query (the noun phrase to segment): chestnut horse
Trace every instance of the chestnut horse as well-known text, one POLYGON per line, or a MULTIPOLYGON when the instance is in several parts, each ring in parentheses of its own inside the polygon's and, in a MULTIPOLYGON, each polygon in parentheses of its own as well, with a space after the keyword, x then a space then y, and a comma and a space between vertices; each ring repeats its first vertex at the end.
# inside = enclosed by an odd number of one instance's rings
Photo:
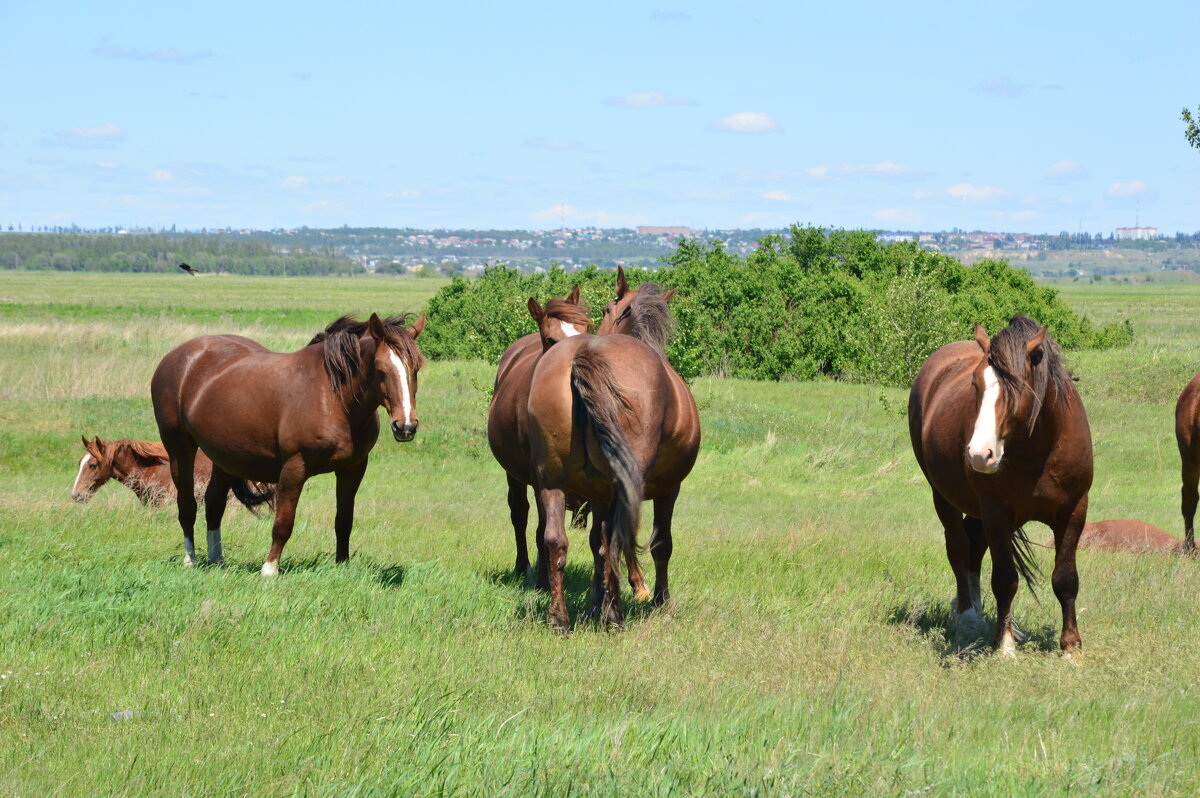
POLYGON ((1184 520, 1184 534, 1183 551, 1189 554, 1195 552, 1194 533, 1194 521, 1200 494, 1198 487, 1200 480, 1200 374, 1197 374, 1185 387, 1178 399, 1176 409, 1176 437, 1181 459, 1181 509, 1184 520))
MULTIPOLYGON (((659 606, 669 598, 668 566, 672 550, 672 514, 681 483, 695 464, 700 442, 700 425, 696 405, 686 385, 661 354, 664 340, 646 342, 627 334, 579 335, 559 341, 542 355, 535 368, 527 408, 530 451, 539 514, 545 519, 544 557, 539 557, 539 570, 546 568, 551 594, 549 622, 562 630, 569 626, 563 583, 568 542, 562 519, 566 494, 573 493, 591 501, 593 512, 590 540, 594 567, 591 614, 607 625, 619 626, 623 620, 619 580, 619 558, 636 549, 641 500, 655 500, 654 528, 649 546, 656 568, 654 603, 659 606)), ((669 314, 664 297, 651 287, 638 292, 647 302, 632 299, 635 313, 669 314)), ((553 335, 555 322, 530 298, 530 310, 544 338, 553 335)), ((638 329, 666 334, 668 324, 642 324, 638 329)))
MULTIPOLYGON (((505 469, 508 485, 507 498, 517 551, 514 572, 519 577, 528 573, 530 565, 526 537, 529 507, 526 487, 534 483, 530 462, 526 412, 533 370, 543 352, 558 340, 592 330, 592 323, 586 308, 580 301, 580 289, 577 283, 565 300, 550 299, 544 311, 549 320, 549 330, 545 338, 538 332, 525 335, 509 346, 500 359, 489 409, 487 430, 489 446, 497 462, 505 469)), ((627 551, 629 580, 637 600, 650 598, 634 550, 627 551)), ((567 496, 567 509, 573 511, 573 525, 585 524, 589 512, 584 502, 573 496, 567 496)), ((541 557, 545 520, 539 515, 535 536, 536 551, 541 557)), ((535 579, 536 587, 544 590, 549 588, 545 569, 539 567, 535 579)))
POLYGON ((355 497, 379 432, 378 407, 385 407, 395 441, 412 441, 418 427, 415 405, 418 372, 425 361, 415 340, 426 324, 424 314, 408 329, 400 317, 381 319, 374 313, 366 323, 343 315, 311 340, 309 345, 294 353, 274 353, 252 340, 233 335, 204 336, 181 344, 163 358, 153 376, 151 390, 157 423, 170 459, 172 478, 177 490, 178 514, 185 541, 185 566, 195 562, 193 535, 196 507, 192 489, 197 448, 213 461, 212 475, 205 494, 209 562, 222 561, 220 526, 229 487, 235 478, 277 483, 272 545, 262 569, 263 576, 277 575, 279 556, 292 531, 298 500, 305 481, 313 475, 332 472, 336 475, 336 561, 348 560, 355 497))
MULTIPOLYGON (((97 436, 92 440, 82 437, 85 453, 79 464, 79 470, 72 489, 73 501, 87 503, 99 488, 111 479, 115 479, 131 489, 144 505, 158 506, 175 497, 175 489, 170 476, 169 458, 165 449, 160 443, 139 440, 121 439, 105 442, 97 436)), ((212 461, 198 452, 195 465, 196 493, 201 497, 209 479, 212 461)))
POLYGON ((1035 571, 1022 525, 1030 520, 1048 524, 1055 534, 1055 561, 1051 581, 1062 610, 1061 648, 1070 655, 1081 645, 1074 608, 1079 584, 1075 556, 1078 541, 1084 526, 1093 471, 1091 436, 1083 404, 1063 363, 1059 346, 1030 319, 1018 315, 990 341, 981 325, 975 327, 975 340, 948 344, 932 354, 919 371, 909 397, 909 428, 916 458, 932 489, 934 507, 943 526, 947 552, 957 585, 955 604, 958 623, 976 624, 981 614, 980 569, 985 547, 992 555, 992 587, 998 605, 994 649, 1007 655, 1016 651, 1011 609, 1018 586, 1018 572, 1030 582, 1035 571))

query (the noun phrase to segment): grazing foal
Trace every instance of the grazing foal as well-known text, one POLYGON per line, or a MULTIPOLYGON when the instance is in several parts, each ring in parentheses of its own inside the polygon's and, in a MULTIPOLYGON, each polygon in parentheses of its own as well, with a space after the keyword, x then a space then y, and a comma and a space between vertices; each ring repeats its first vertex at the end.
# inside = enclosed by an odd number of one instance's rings
MULTIPOLYGON (((105 442, 97 436, 90 441, 82 436, 85 453, 79 464, 79 470, 72 489, 73 501, 87 503, 99 488, 113 478, 132 490, 143 505, 158 506, 174 498, 175 490, 170 476, 169 461, 165 448, 157 442, 126 439, 105 442)), ((202 463, 198 457, 196 467, 197 490, 202 492, 208 481, 211 464, 205 457, 202 463)))
POLYGON ((1035 572, 1022 525, 1030 520, 1045 523, 1054 531, 1056 552, 1051 584, 1062 608, 1061 648, 1069 654, 1081 646, 1074 608, 1079 584, 1074 554, 1086 517, 1093 467, 1091 436, 1083 404, 1063 363, 1058 345, 1030 319, 1018 315, 991 340, 978 324, 974 341, 952 342, 933 353, 918 372, 909 399, 909 429, 916 458, 932 489, 934 507, 944 528, 947 553, 957 584, 956 608, 960 624, 977 622, 982 609, 979 589, 981 560, 986 549, 993 555, 992 587, 997 603, 995 650, 1011 654, 1016 648, 1010 607, 1018 587, 1018 572, 1030 580, 1035 572))

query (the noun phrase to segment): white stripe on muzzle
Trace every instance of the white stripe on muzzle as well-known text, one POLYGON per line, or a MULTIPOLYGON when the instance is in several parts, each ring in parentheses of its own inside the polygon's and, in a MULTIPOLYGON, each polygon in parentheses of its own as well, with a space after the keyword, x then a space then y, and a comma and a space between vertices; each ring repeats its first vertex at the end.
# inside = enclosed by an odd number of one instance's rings
POLYGON ((92 456, 89 453, 84 455, 80 462, 80 466, 73 488, 73 493, 79 493, 79 484, 84 472, 85 467, 92 456))
POLYGON ((407 369, 395 351, 388 349, 392 362, 398 371, 402 394, 401 403, 404 416, 404 425, 408 426, 412 426, 412 404, 408 382, 407 369))
POLYGON ((981 473, 994 473, 998 470, 1003 453, 1004 445, 998 438, 1000 385, 998 376, 992 367, 988 366, 984 372, 984 392, 979 412, 967 450, 968 457, 972 468, 981 473))

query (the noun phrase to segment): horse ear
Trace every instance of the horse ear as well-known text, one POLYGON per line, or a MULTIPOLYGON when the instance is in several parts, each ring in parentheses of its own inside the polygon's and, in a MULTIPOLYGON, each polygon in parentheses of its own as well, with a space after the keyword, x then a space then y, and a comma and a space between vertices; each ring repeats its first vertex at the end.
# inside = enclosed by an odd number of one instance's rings
POLYGON ((414 339, 418 337, 425 327, 426 321, 426 314, 422 313, 413 325, 408 328, 408 331, 414 339))
POLYGON ((96 435, 88 451, 93 451, 93 454, 99 458, 102 457, 105 449, 105 443, 96 435))
POLYGON ((978 321, 975 325, 974 336, 976 341, 985 354, 990 350, 990 340, 983 326, 978 321))
POLYGON ((580 300, 581 290, 579 284, 575 283, 565 302, 575 305, 578 305, 580 300))
POLYGON ((381 341, 385 339, 386 335, 381 321, 376 313, 372 313, 367 323, 367 332, 377 341, 381 341))
POLYGON ((545 315, 543 308, 534 297, 529 297, 527 304, 528 310, 534 321, 540 325, 545 315))
POLYGON ((1036 334, 1027 342, 1026 349, 1027 356, 1030 356, 1043 345, 1047 331, 1047 326, 1042 326, 1036 334))
POLYGON ((617 273, 617 281, 616 288, 618 300, 622 298, 630 289, 622 266, 618 266, 617 273))
POLYGON ((661 295, 664 301, 669 302, 678 289, 676 288, 672 288, 661 295))
POLYGON ((86 437, 86 436, 81 435, 81 439, 84 447, 86 449, 90 447, 90 443, 86 437))

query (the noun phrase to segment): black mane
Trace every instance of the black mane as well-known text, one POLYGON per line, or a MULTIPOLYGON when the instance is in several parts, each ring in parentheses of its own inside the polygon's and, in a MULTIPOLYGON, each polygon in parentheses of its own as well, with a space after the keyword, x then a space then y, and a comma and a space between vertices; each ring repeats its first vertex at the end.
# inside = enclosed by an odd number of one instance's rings
POLYGON ((663 296, 660 285, 650 282, 645 282, 640 285, 631 305, 631 310, 634 320, 630 335, 649 345, 661 354, 665 353, 666 342, 674 330, 674 323, 667 301, 663 296))
MULTIPOLYGON (((349 315, 342 315, 311 339, 308 345, 323 344, 324 367, 335 392, 354 381, 360 374, 362 367, 358 340, 367 333, 368 324, 349 315)), ((392 349, 414 372, 424 366, 424 358, 413 336, 408 330, 407 323, 412 313, 381 318, 385 334, 385 340, 392 349)))
POLYGON ((1048 385, 1052 384, 1058 397, 1066 396, 1066 386, 1071 380, 1070 375, 1063 364, 1063 357, 1059 345, 1047 334, 1040 349, 1041 357, 1035 357, 1027 375, 1027 344, 1042 327, 1022 314, 1011 318, 1008 326, 997 333, 991 340, 987 357, 988 363, 995 371, 1003 389, 1013 401, 1019 393, 1028 390, 1033 393, 1033 409, 1027 426, 1032 429, 1040 413, 1048 385))

